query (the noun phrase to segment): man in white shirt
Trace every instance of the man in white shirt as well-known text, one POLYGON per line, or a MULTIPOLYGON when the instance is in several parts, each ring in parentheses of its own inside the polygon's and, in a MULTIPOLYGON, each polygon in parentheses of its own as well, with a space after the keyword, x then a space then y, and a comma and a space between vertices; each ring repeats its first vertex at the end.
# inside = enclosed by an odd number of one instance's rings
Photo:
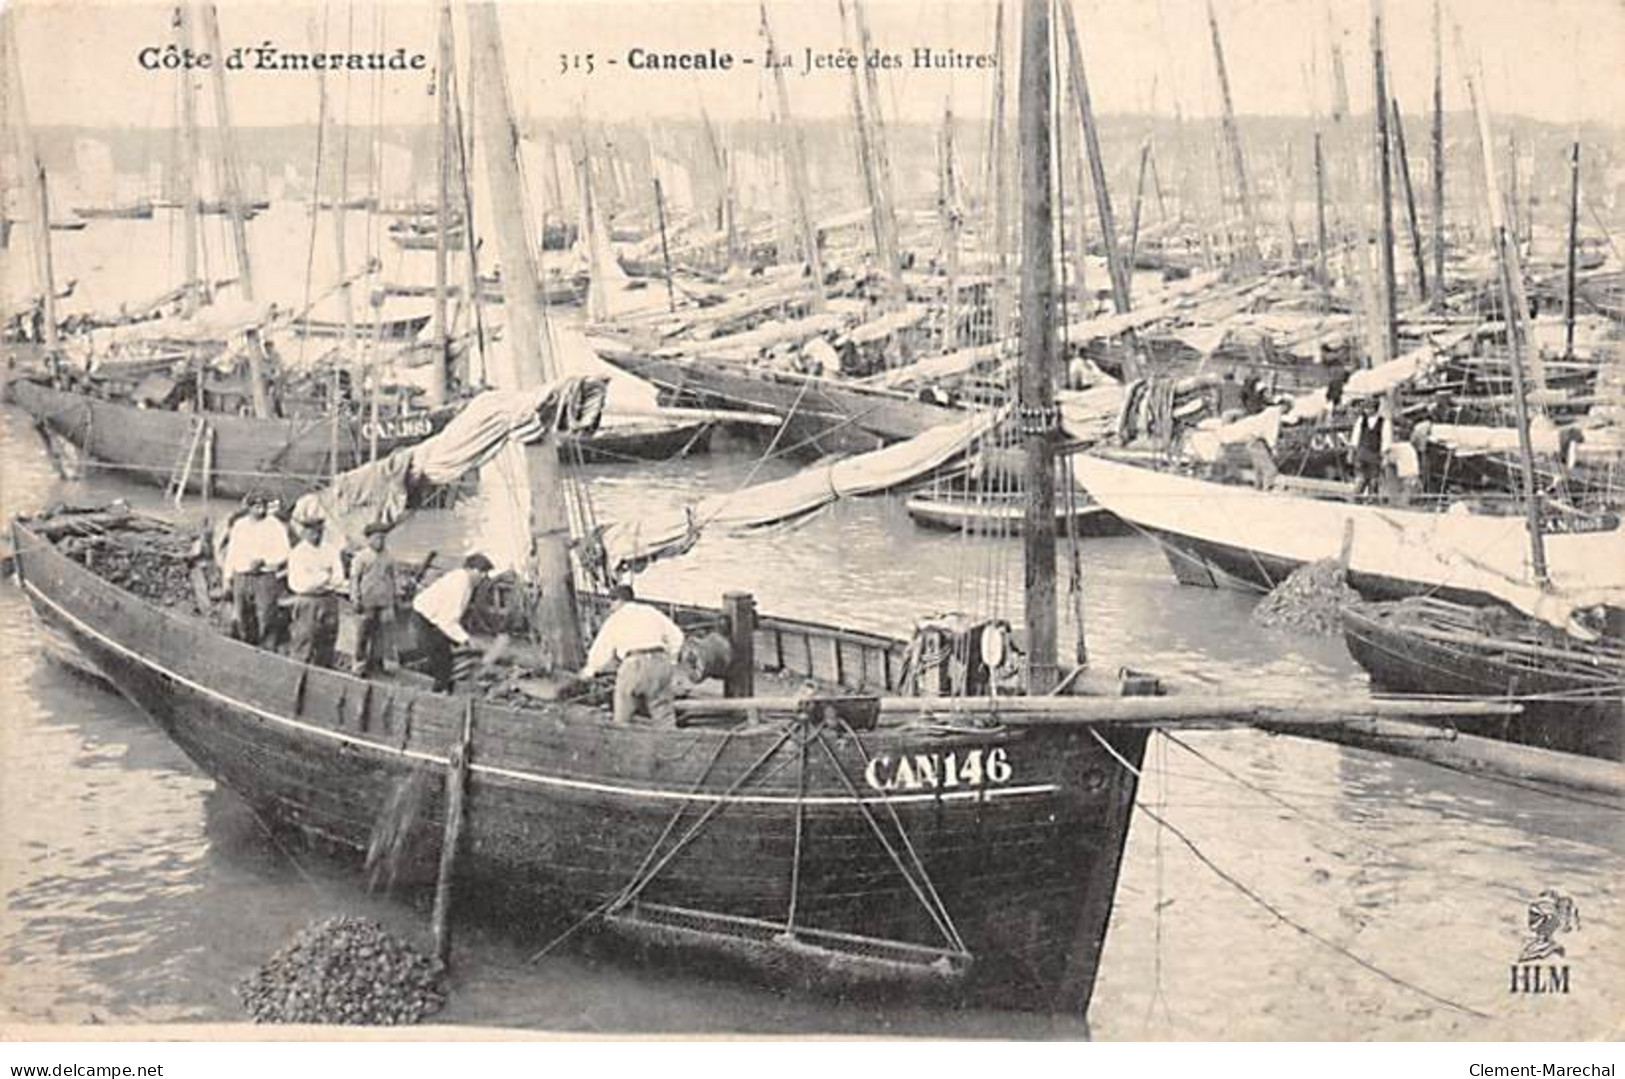
POLYGON ((277 603, 280 595, 280 574, 290 554, 286 528, 280 519, 267 515, 267 503, 262 495, 250 495, 248 513, 237 520, 230 529, 221 565, 223 581, 232 591, 235 635, 238 639, 264 647, 273 646, 279 632, 277 603))
POLYGON ((586 681, 618 659, 619 663, 613 699, 613 721, 618 724, 629 723, 639 710, 658 724, 675 725, 673 678, 675 661, 685 640, 682 630, 657 608, 637 602, 629 585, 616 585, 611 612, 592 643, 585 665, 576 676, 586 681))
POLYGON ((326 539, 323 521, 319 518, 309 518, 302 522, 302 538, 289 555, 287 566, 287 579, 292 598, 293 615, 290 642, 290 654, 296 661, 326 667, 332 666, 333 648, 337 635, 338 590, 346 586, 342 541, 326 539))
POLYGON ((434 677, 434 692, 449 693, 453 683, 453 647, 471 645, 470 637, 462 622, 476 587, 486 579, 494 566, 484 554, 475 553, 466 557, 462 567, 448 572, 418 593, 412 603, 417 640, 424 653, 427 672, 434 677))

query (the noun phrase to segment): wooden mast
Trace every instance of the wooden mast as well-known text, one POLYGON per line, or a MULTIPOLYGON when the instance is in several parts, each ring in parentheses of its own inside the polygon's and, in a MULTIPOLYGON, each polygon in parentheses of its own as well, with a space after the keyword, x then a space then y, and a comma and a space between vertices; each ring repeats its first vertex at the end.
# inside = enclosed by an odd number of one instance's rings
POLYGON ((1443 311, 1446 299, 1445 284, 1444 194, 1445 173, 1444 150, 1444 97, 1441 7, 1440 0, 1434 0, 1433 13, 1434 75, 1432 130, 1432 202, 1433 268, 1431 306, 1435 311, 1443 311))
POLYGON ((940 191, 941 204, 939 210, 943 232, 943 254, 946 285, 944 308, 943 350, 947 353, 960 348, 958 292, 960 272, 960 216, 953 133, 954 119, 950 97, 945 99, 944 125, 941 138, 940 191))
POLYGON ((993 324, 989 340, 996 342, 1004 338, 1010 325, 1012 303, 1009 277, 1008 156, 1004 130, 1007 94, 1004 77, 1006 51, 1004 40, 1005 3, 1001 0, 995 10, 994 53, 997 59, 992 82, 992 121, 989 145, 989 178, 993 216, 992 246, 995 258, 992 312, 993 324))
POLYGON ((1379 222, 1378 250, 1381 282, 1379 300, 1384 327, 1382 338, 1385 350, 1382 362, 1392 359, 1398 354, 1397 305, 1393 244, 1392 187, 1386 70, 1383 39, 1383 17, 1381 0, 1373 0, 1372 13, 1373 100, 1379 222))
POLYGON ((1313 136, 1314 167, 1316 199, 1317 256, 1317 277, 1321 292, 1322 310, 1331 311, 1331 281, 1328 257, 1328 236, 1326 210, 1326 170, 1322 134, 1318 129, 1313 136))
MULTIPOLYGON (((885 130, 877 67, 864 61, 860 65, 867 94, 867 107, 860 114, 860 136, 869 144, 874 173, 874 188, 878 204, 875 214, 879 238, 877 252, 894 301, 901 302, 904 294, 895 209, 895 191, 885 130)), ((860 57, 866 57, 876 52, 861 0, 852 0, 852 17, 857 33, 860 57)))
POLYGON ((1472 67, 1467 64, 1458 26, 1456 30, 1458 54, 1462 60, 1470 102, 1475 116, 1485 178, 1485 194, 1497 257, 1513 383, 1513 400, 1519 443, 1521 490, 1531 551, 1532 574, 1536 584, 1543 587, 1549 582, 1540 517, 1540 506, 1535 492, 1533 456, 1525 388, 1522 331, 1527 317, 1519 286, 1521 273, 1515 240, 1510 233, 1494 164, 1494 150, 1487 105, 1472 67))
POLYGON ((1019 98, 1020 172, 1023 213, 1022 234, 1020 368, 1018 413, 1026 452, 1026 517, 1024 525, 1028 693, 1048 694, 1058 682, 1057 615, 1055 590, 1054 439, 1058 419, 1054 399, 1054 278, 1051 185, 1050 84, 1050 0, 1024 0, 1019 98))
MULTIPOLYGON (((454 78, 450 5, 448 0, 440 5, 438 20, 437 105, 437 184, 433 327, 435 354, 428 373, 426 392, 428 402, 432 407, 444 405, 447 395, 447 373, 451 333, 448 312, 449 266, 449 228, 452 217, 450 195, 451 157, 448 144, 452 132, 451 101, 451 85, 454 78)), ((472 222, 464 222, 465 247, 472 247, 472 222)), ((470 303, 477 302, 476 295, 468 298, 470 303)))
POLYGON ((1073 90, 1082 114, 1084 137, 1108 269, 1110 275, 1114 306, 1119 314, 1130 310, 1130 283, 1129 270, 1121 256, 1096 122, 1093 111, 1081 47, 1070 2, 1062 2, 1060 6, 1063 27, 1067 38, 1069 69, 1073 90))
MULTIPOLYGON (((15 85, 8 82, 0 85, 0 91, 8 92, 16 104, 18 147, 24 162, 34 205, 31 215, 36 225, 36 237, 31 245, 36 262, 36 273, 41 291, 42 338, 47 354, 54 354, 58 346, 58 331, 55 302, 54 263, 50 231, 50 204, 47 177, 29 126, 20 63, 20 53, 15 40, 14 18, 4 18, 4 39, 0 43, 0 57, 5 60, 4 68, 15 85)), ((10 119, 0 111, 0 124, 10 119)))
POLYGON ((1578 258, 1577 254, 1580 175, 1580 143, 1576 140, 1570 146, 1570 191, 1567 248, 1565 303, 1564 313, 1565 321, 1564 356, 1573 359, 1575 328, 1578 258))
MULTIPOLYGON (((196 103, 193 95, 191 78, 183 68, 179 77, 181 123, 179 160, 176 170, 180 178, 180 200, 182 204, 184 288, 181 305, 181 317, 190 318, 196 311, 206 284, 199 283, 199 195, 196 183, 197 143, 196 103)), ((188 0, 177 3, 174 21, 179 47, 184 55, 191 49, 191 17, 188 0)))
MULTIPOLYGON (((520 194, 518 137, 507 94, 504 58, 496 4, 488 0, 468 5, 469 41, 481 140, 487 148, 486 162, 496 239, 503 270, 507 349, 495 349, 487 362, 498 388, 533 389, 558 376, 538 302, 537 269, 520 194)), ((551 431, 524 451, 529 474, 530 534, 534 539, 534 581, 541 588, 535 625, 545 652, 560 669, 579 669, 584 656, 569 549, 569 519, 561 485, 556 435, 551 431)))
POLYGON ((1212 2, 1208 0, 1206 8, 1222 106, 1222 132, 1228 151, 1243 215, 1244 240, 1241 255, 1244 264, 1255 264, 1259 258, 1257 226, 1253 201, 1234 112, 1232 96, 1218 24, 1212 2))
MULTIPOLYGON (((871 135, 864 97, 862 78, 855 67, 849 69, 851 100, 860 162, 869 208, 876 267, 881 273, 891 300, 901 295, 900 268, 886 223, 887 209, 885 196, 882 191, 877 146, 871 135)), ((838 6, 850 46, 853 38, 844 0, 839 0, 838 6)))
MULTIPOLYGON (((239 271, 238 287, 243 298, 250 301, 256 299, 246 227, 247 216, 242 187, 237 167, 237 156, 234 132, 229 113, 223 66, 217 63, 211 66, 211 82, 221 158, 220 174, 232 241, 239 271)), ((202 5, 201 14, 205 48, 216 57, 224 56, 215 3, 210 0, 202 5)))
MULTIPOLYGON (((803 133, 793 122, 783 67, 775 64, 774 73, 781 141, 784 155, 790 167, 792 192, 804 253, 813 281, 811 304, 813 311, 822 311, 826 303, 822 258, 808 200, 809 179, 803 133)), ((760 27, 769 55, 778 56, 764 0, 759 0, 760 27)))
POLYGON ((1426 302, 1428 295, 1426 263, 1414 190, 1409 165, 1403 125, 1399 104, 1396 97, 1392 102, 1392 132, 1398 160, 1397 164, 1406 205, 1409 231, 1416 273, 1416 283, 1419 300, 1426 302))
POLYGON ((664 274, 669 310, 675 313, 676 307, 671 259, 669 251, 667 227, 662 188, 660 178, 656 175, 653 179, 654 198, 656 206, 664 274))

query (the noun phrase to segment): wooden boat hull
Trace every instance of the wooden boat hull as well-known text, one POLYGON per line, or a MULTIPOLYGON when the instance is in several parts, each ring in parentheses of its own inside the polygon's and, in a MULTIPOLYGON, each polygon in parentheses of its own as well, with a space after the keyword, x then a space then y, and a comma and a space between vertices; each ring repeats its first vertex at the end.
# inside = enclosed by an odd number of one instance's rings
MULTIPOLYGON (((556 704, 516 710, 311 668, 223 637, 202 621, 159 608, 95 576, 21 521, 13 525, 18 578, 39 620, 72 640, 109 682, 150 715, 204 771, 267 817, 361 852, 399 784, 418 771, 441 772, 470 712, 473 737, 460 875, 579 913, 611 907, 611 924, 639 941, 687 945, 728 962, 748 952, 752 968, 773 968, 773 956, 829 957, 829 944, 847 942, 837 961, 814 962, 816 985, 845 985, 850 968, 885 973, 887 965, 862 962, 865 949, 934 958, 902 967, 942 979, 944 991, 994 1007, 1079 1015, 1086 1009, 1100 955, 1135 791, 1135 775, 1145 734, 1064 729, 888 727, 862 733, 821 721, 675 730, 606 723, 603 710, 556 704), (729 925, 775 930, 763 943, 729 925)), ((433 844, 443 825, 438 783, 415 826, 433 844)))
MULTIPOLYGON (((916 524, 929 529, 990 535, 1013 536, 1022 534, 1025 517, 1025 506, 1007 499, 990 502, 981 502, 960 498, 944 498, 923 492, 908 498, 905 503, 906 511, 916 524)), ((1064 505, 1056 506, 1057 535, 1097 536, 1120 535, 1128 531, 1127 526, 1102 507, 1083 500, 1071 511, 1064 505)))
MULTIPOLYGON (((191 439, 196 413, 144 408, 60 389, 43 382, 21 377, 10 382, 11 399, 50 433, 74 445, 85 457, 135 481, 167 487, 191 439)), ((208 476, 211 493, 234 498, 256 490, 288 499, 324 484, 332 470, 333 431, 326 419, 266 419, 222 413, 205 413, 213 432, 212 463, 208 476)), ((450 410, 384 421, 379 431, 378 450, 380 456, 423 439, 450 419, 450 410)), ((342 472, 369 459, 371 430, 365 422, 346 421, 337 428, 337 466, 342 472)), ((201 493, 204 478, 200 452, 194 461, 186 489, 201 493)))
POLYGON ((1342 616, 1345 639, 1350 654, 1369 674, 1373 688, 1387 693, 1499 698, 1561 696, 1569 700, 1525 700, 1523 714, 1509 717, 1458 718, 1451 723, 1463 732, 1542 748, 1619 761, 1625 759, 1625 668, 1586 674, 1562 671, 1552 664, 1527 660, 1429 636, 1390 616, 1385 604, 1361 604, 1345 607, 1342 616))
POLYGON ((560 440, 560 456, 564 461, 596 464, 618 464, 636 461, 659 461, 708 451, 714 425, 707 421, 688 422, 654 422, 603 427, 589 436, 566 435, 560 440))
MULTIPOLYGON (((1348 582, 1368 598, 1385 599, 1430 593, 1468 604, 1529 599, 1528 538, 1522 515, 1491 516, 1465 512, 1437 512, 1320 499, 1202 480, 1085 454, 1074 458, 1075 475, 1096 501, 1159 541, 1181 583, 1269 590, 1306 562, 1339 557, 1346 535, 1351 535, 1348 582)), ((1625 564, 1625 531, 1617 527, 1605 532, 1546 535, 1545 543, 1553 588, 1568 594, 1601 594, 1609 607, 1625 602, 1616 567, 1625 564)))
POLYGON ((904 394, 867 390, 830 380, 782 373, 740 364, 696 359, 655 357, 609 352, 603 358, 632 374, 656 385, 678 403, 692 403, 698 407, 739 409, 777 415, 785 422, 779 445, 804 457, 820 457, 835 453, 866 452, 886 444, 912 438, 932 428, 965 418, 962 410, 919 401, 904 394))

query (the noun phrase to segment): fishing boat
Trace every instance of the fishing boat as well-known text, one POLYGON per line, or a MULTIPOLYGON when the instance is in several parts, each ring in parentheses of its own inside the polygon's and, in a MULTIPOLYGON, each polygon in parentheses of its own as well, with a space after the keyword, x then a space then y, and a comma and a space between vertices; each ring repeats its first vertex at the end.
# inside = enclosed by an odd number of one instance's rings
MULTIPOLYGON (((694 701, 684 728, 609 724, 605 705, 593 699, 501 701, 426 693, 418 682, 358 678, 259 650, 102 575, 71 519, 18 519, 13 528, 16 573, 41 625, 79 650, 104 677, 143 708, 203 770, 268 816, 359 853, 400 785, 418 773, 467 768, 457 875, 549 902, 647 950, 826 988, 874 985, 938 993, 995 1007, 1083 1016, 1095 982, 1145 742, 1145 728, 1003 723, 994 697, 943 697, 903 711, 872 695, 905 689, 904 658, 891 644, 845 630, 762 620, 742 650, 793 675, 832 675, 830 689, 807 699, 694 701)), ((442 440, 486 460, 523 433, 532 439, 597 421, 565 385, 510 392, 525 397, 492 442, 487 414, 442 440), (472 450, 464 435, 477 429, 486 441, 472 450)), ((506 123, 494 12, 471 9, 472 65, 489 125, 506 123)), ((521 278, 530 261, 517 214, 505 216, 517 186, 517 162, 496 153, 491 170, 503 258, 521 278)), ((534 564, 547 574, 566 539, 534 524, 554 507, 547 452, 532 457, 534 564)), ((562 642, 577 618, 570 584, 545 577, 533 630, 562 642)), ((1028 687, 1041 692, 1055 685, 1053 596, 1027 609, 1039 632, 1028 687)), ((510 334, 544 350, 531 297, 510 291, 510 334)), ((1047 77, 1029 76, 1024 91, 1036 139, 1047 131, 1047 77)), ((439 835, 449 810, 438 790, 431 794, 417 826, 439 835)), ((1046 34, 1028 41, 1028 71, 1047 72, 1046 34)), ((421 446, 403 451, 407 469, 439 455, 421 446)), ((1030 433, 1050 476, 1049 430, 1030 433)), ((1054 352, 1035 326, 1032 351, 1038 363, 1054 352)), ((1031 0, 1027 18, 1042 28, 1049 5, 1031 0)), ((1049 179, 1033 165, 1030 187, 1047 193, 1049 179)))
POLYGON ((1523 712, 1515 716, 1451 720, 1463 732, 1537 747, 1616 761, 1625 760, 1625 643, 1616 637, 1581 642, 1542 624, 1499 609, 1464 606, 1432 597, 1416 597, 1397 602, 1349 604, 1342 611, 1343 634, 1351 655, 1369 674, 1373 688, 1381 692, 1512 699, 1523 703, 1523 712))
MULTIPOLYGON (((968 491, 949 489, 930 489, 910 495, 905 501, 905 510, 915 523, 929 529, 1006 536, 1021 535, 1026 511, 1026 499, 1022 493, 968 491)), ((1123 534, 1128 528, 1109 512, 1080 492, 1075 505, 1066 505, 1064 498, 1054 507, 1057 532, 1081 537, 1123 534)))

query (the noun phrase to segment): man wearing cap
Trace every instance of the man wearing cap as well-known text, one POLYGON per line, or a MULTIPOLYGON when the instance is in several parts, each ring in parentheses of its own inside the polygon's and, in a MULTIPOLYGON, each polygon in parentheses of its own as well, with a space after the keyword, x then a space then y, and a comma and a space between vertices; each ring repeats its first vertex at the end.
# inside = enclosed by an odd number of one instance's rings
POLYGON ((577 676, 585 681, 618 659, 619 663, 613 699, 613 722, 627 724, 639 710, 658 724, 675 725, 673 680, 675 661, 685 640, 681 629, 657 608, 636 602, 632 587, 622 584, 614 588, 611 612, 592 643, 586 663, 577 676))
POLYGON ((385 624, 392 616, 397 594, 396 567, 384 548, 389 526, 375 522, 365 527, 366 545, 352 558, 349 593, 352 609, 359 617, 352 673, 363 676, 377 672, 382 666, 382 636, 385 624))
POLYGON ((449 693, 452 689, 454 668, 453 647, 466 647, 472 643, 462 621, 477 586, 485 580, 494 566, 484 554, 476 553, 466 557, 462 566, 443 575, 421 591, 413 600, 414 621, 418 640, 426 655, 426 671, 434 678, 434 692, 449 693))
POLYGON ((257 494, 249 497, 248 512, 231 526, 221 567, 223 582, 231 590, 234 616, 234 632, 237 639, 267 648, 274 643, 278 629, 277 603, 280 590, 278 574, 286 564, 290 553, 286 528, 278 518, 268 516, 266 498, 257 494))
POLYGON ((345 584, 342 541, 326 539, 324 521, 317 515, 301 520, 302 536, 288 558, 287 580, 292 596, 293 615, 289 653, 296 661, 326 667, 331 666, 337 631, 338 592, 345 584))

